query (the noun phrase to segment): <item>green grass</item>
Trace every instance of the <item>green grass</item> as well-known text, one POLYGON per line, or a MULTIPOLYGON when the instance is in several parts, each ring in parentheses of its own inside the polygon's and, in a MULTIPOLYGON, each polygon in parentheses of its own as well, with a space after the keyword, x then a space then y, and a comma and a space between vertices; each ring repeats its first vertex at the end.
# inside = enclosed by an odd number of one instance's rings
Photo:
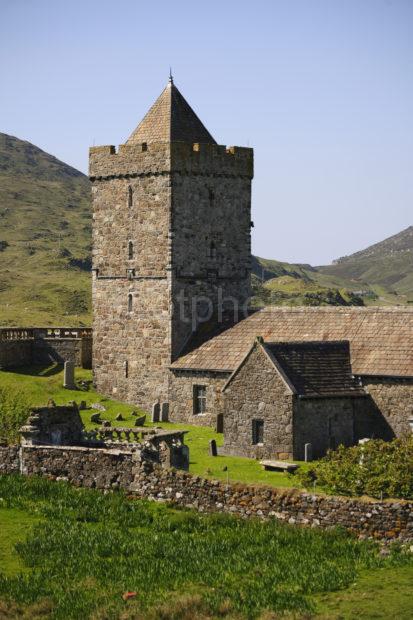
MULTIPOLYGON (((357 598, 351 596, 351 588, 363 571, 381 569, 381 576, 397 568, 401 579, 407 583, 413 557, 394 549, 389 557, 381 557, 375 543, 358 541, 340 530, 323 531, 310 528, 298 528, 275 521, 244 520, 228 515, 206 515, 139 500, 131 500, 118 493, 104 494, 96 491, 71 487, 65 483, 54 483, 44 479, 3 476, 0 480, 0 495, 3 499, 2 515, 9 513, 8 521, 30 513, 40 520, 28 532, 22 530, 20 540, 15 546, 23 572, 5 575, 0 569, 0 609, 33 610, 34 606, 44 604, 48 610, 43 616, 58 619, 168 619, 217 618, 257 619, 264 611, 281 613, 285 611, 309 617, 331 609, 334 591, 338 591, 347 608, 355 612, 358 604, 357 598), (136 598, 125 604, 120 596, 127 591, 137 592, 136 598)), ((0 545, 8 538, 6 530, 0 528, 0 545)), ((397 597, 393 597, 395 607, 397 611, 397 597)), ((409 609, 404 600, 403 609, 409 609)))
POLYGON ((7 509, 2 507, 4 503, 4 499, 0 497, 0 569, 3 574, 7 576, 13 576, 26 569, 20 557, 16 552, 15 547, 16 543, 23 541, 32 529, 33 525, 38 522, 38 518, 30 512, 14 508, 7 509))
POLYGON ((356 620, 360 619, 409 620, 413 617, 413 564, 401 567, 384 568, 368 571, 362 571, 360 575, 348 589, 338 592, 319 595, 314 598, 317 606, 317 618, 329 620, 356 620))
MULTIPOLYGON (((61 366, 53 365, 48 367, 38 366, 0 371, 0 387, 9 388, 25 395, 26 400, 34 406, 46 405, 51 398, 58 405, 66 404, 74 399, 78 404, 83 400, 89 405, 100 402, 107 410, 101 414, 102 419, 110 420, 115 426, 131 427, 135 425, 135 416, 132 416, 132 411, 141 411, 136 407, 106 398, 95 391, 91 383, 92 379, 92 371, 76 368, 77 390, 68 390, 62 387, 63 381, 63 371, 61 366), (118 413, 122 414, 124 421, 114 421, 118 413), (81 386, 80 381, 88 382, 87 390, 81 386)), ((237 481, 246 483, 271 485, 277 487, 293 487, 301 485, 294 478, 283 472, 274 472, 264 471, 257 460, 230 456, 209 457, 209 440, 215 439, 219 447, 223 442, 223 435, 208 427, 201 427, 184 424, 157 423, 156 426, 173 429, 183 429, 188 431, 185 440, 190 449, 190 472, 196 475, 227 481, 237 481)), ((92 410, 81 411, 82 418, 87 428, 94 428, 98 425, 90 423, 92 410)), ((148 415, 145 425, 152 426, 148 415)))

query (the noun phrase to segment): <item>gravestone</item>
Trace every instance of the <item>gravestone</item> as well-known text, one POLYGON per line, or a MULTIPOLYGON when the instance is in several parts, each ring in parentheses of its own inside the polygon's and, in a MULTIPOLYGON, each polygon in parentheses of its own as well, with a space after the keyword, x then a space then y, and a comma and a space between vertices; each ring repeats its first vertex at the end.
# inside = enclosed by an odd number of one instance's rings
POLYGON ((209 455, 215 457, 217 456, 217 448, 216 441, 217 440, 213 439, 209 441, 209 455))
POLYGON ((310 462, 313 460, 312 453, 312 444, 310 443, 306 443, 304 446, 304 461, 306 462, 310 462))
POLYGON ((157 402, 152 405, 152 412, 151 419, 152 423, 159 422, 160 420, 160 404, 161 403, 157 402))
POLYGON ((75 367, 74 362, 70 361, 66 361, 64 364, 64 378, 63 387, 69 389, 73 389, 75 388, 75 384, 74 377, 75 367))
POLYGON ((163 402, 161 406, 161 416, 160 421, 165 422, 167 422, 169 418, 169 403, 167 402, 163 402))

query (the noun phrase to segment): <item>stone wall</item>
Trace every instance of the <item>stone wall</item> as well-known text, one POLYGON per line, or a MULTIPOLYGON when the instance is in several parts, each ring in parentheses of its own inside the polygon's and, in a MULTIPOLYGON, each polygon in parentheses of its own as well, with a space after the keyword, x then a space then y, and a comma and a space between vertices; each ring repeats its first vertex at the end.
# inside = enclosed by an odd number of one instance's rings
POLYGON ((142 453, 122 450, 105 450, 93 448, 41 446, 23 446, 19 452, 18 448, 0 448, 0 473, 15 473, 21 470, 24 475, 38 475, 67 480, 78 486, 101 489, 123 489, 137 497, 159 501, 170 501, 181 506, 209 512, 226 512, 244 517, 273 517, 290 523, 309 526, 328 527, 340 525, 360 536, 388 540, 413 540, 413 502, 397 501, 378 501, 326 496, 307 493, 291 489, 278 489, 271 487, 231 484, 195 477, 188 473, 162 467, 146 459, 142 453))
POLYGON ((293 458, 293 396, 291 391, 275 370, 273 365, 268 356, 261 346, 255 346, 237 372, 233 377, 224 391, 225 410, 224 415, 224 453, 255 458, 266 458, 270 457, 284 459, 293 458), (253 420, 259 420, 264 422, 263 443, 253 444, 253 420))
POLYGON ((92 368, 92 333, 90 329, 62 328, 2 328, 0 332, 0 368, 10 368, 38 364, 44 364, 57 363, 62 364, 66 361, 73 361, 77 367, 92 368))
POLYGON ((381 426, 376 431, 374 436, 380 436, 384 435, 384 439, 390 439, 394 436, 398 437, 411 432, 408 422, 409 418, 413 417, 413 378, 409 378, 365 377, 361 378, 365 391, 370 394, 376 410, 376 417, 380 418, 381 426))
POLYGON ((92 368, 92 338, 40 338, 33 341, 33 346, 32 363, 37 364, 46 364, 55 363, 62 364, 66 361, 72 361, 77 367, 88 368, 92 368))
POLYGON ((19 446, 4 446, 0 445, 0 475, 11 474, 15 474, 20 472, 20 457, 19 453, 20 449, 19 446))
POLYGON ((4 369, 22 366, 26 366, 31 364, 33 359, 33 340, 9 340, 1 341, 0 339, 0 369, 4 369))
POLYGON ((94 218, 93 235, 93 254, 94 368, 94 375, 97 389, 105 394, 148 408, 157 400, 168 401, 169 364, 178 355, 191 332, 212 306, 214 311, 221 298, 234 297, 238 305, 243 304, 249 294, 250 252, 250 190, 253 171, 252 149, 230 148, 214 145, 205 145, 152 143, 120 146, 117 153, 115 147, 93 147, 90 151, 90 173, 92 188, 94 218))
POLYGON ((365 432, 366 426, 361 424, 361 420, 368 416, 370 409, 368 397, 307 398, 296 398, 294 406, 294 459, 304 460, 304 447, 305 443, 311 443, 313 458, 321 458, 329 448, 336 449, 339 445, 350 446, 355 444, 358 440, 366 436, 365 432), (364 432, 360 435, 358 433, 362 427, 364 432))
POLYGON ((230 373, 215 372, 207 371, 198 371, 172 370, 170 374, 169 395, 169 418, 171 422, 182 422, 195 425, 216 427, 217 421, 217 415, 222 414, 223 410, 222 388, 229 377, 230 373), (193 398, 194 386, 201 385, 206 386, 206 413, 202 414, 194 414, 194 403, 193 398))
POLYGON ((55 478, 64 479, 78 486, 103 489, 118 488, 129 489, 133 480, 133 458, 131 452, 120 450, 79 447, 51 446, 24 446, 21 453, 22 465, 22 474, 29 475, 51 476, 55 478))

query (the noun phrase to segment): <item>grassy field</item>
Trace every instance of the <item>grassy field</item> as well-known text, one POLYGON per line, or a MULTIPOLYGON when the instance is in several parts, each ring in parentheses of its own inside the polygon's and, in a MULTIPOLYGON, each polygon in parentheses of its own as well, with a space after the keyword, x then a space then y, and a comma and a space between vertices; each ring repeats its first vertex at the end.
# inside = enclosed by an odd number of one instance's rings
MULTIPOLYGON (((23 395, 26 401, 35 406, 46 405, 51 398, 58 404, 66 404, 74 399, 78 404, 83 400, 90 406, 96 403, 102 404, 107 410, 101 414, 102 418, 112 421, 114 426, 135 426, 135 418, 132 411, 143 413, 136 407, 105 398, 93 389, 91 371, 76 368, 76 378, 78 389, 70 390, 63 388, 63 372, 61 366, 53 365, 48 367, 33 367, 11 371, 0 371, 0 387, 9 388, 23 395), (118 413, 122 413, 123 421, 114 421, 118 413)), ((215 439, 219 447, 223 442, 223 435, 215 433, 212 428, 168 423, 155 424, 164 428, 180 428, 188 431, 185 440, 190 450, 190 473, 216 479, 249 483, 267 484, 278 487, 293 487, 298 485, 297 481, 286 473, 264 471, 257 460, 239 457, 225 456, 211 457, 208 452, 209 440, 215 439)), ((82 418, 87 428, 93 428, 97 426, 89 421, 94 409, 89 409, 81 412, 82 418)), ((145 425, 152 426, 148 415, 145 425)))
POLYGON ((107 619, 189 620, 214 618, 243 619, 275 619, 285 612, 292 618, 392 618, 411 620, 413 608, 409 591, 413 565, 411 554, 402 554, 394 549, 389 557, 383 557, 374 543, 361 542, 338 530, 326 531, 289 526, 275 521, 242 520, 228 515, 204 515, 159 504, 127 499, 120 494, 106 494, 40 479, 5 476, 0 478, 0 495, 3 507, 0 511, 0 618, 107 619), (136 596, 125 602, 121 596, 126 592, 135 592, 136 596))

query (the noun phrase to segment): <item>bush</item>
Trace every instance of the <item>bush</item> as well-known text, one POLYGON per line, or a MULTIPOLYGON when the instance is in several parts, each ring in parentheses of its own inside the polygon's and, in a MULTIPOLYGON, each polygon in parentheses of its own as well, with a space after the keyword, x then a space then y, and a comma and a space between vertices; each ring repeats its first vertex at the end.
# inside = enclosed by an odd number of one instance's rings
POLYGON ((314 482, 334 493, 354 496, 367 495, 377 498, 391 497, 396 498, 413 499, 413 435, 388 442, 380 440, 372 440, 362 445, 346 448, 342 445, 335 451, 329 451, 326 457, 317 462, 308 470, 298 474, 302 483, 307 487, 313 486, 314 482))
POLYGON ((13 444, 19 442, 19 429, 25 422, 29 414, 29 407, 28 400, 23 392, 0 386, 0 443, 13 444))

